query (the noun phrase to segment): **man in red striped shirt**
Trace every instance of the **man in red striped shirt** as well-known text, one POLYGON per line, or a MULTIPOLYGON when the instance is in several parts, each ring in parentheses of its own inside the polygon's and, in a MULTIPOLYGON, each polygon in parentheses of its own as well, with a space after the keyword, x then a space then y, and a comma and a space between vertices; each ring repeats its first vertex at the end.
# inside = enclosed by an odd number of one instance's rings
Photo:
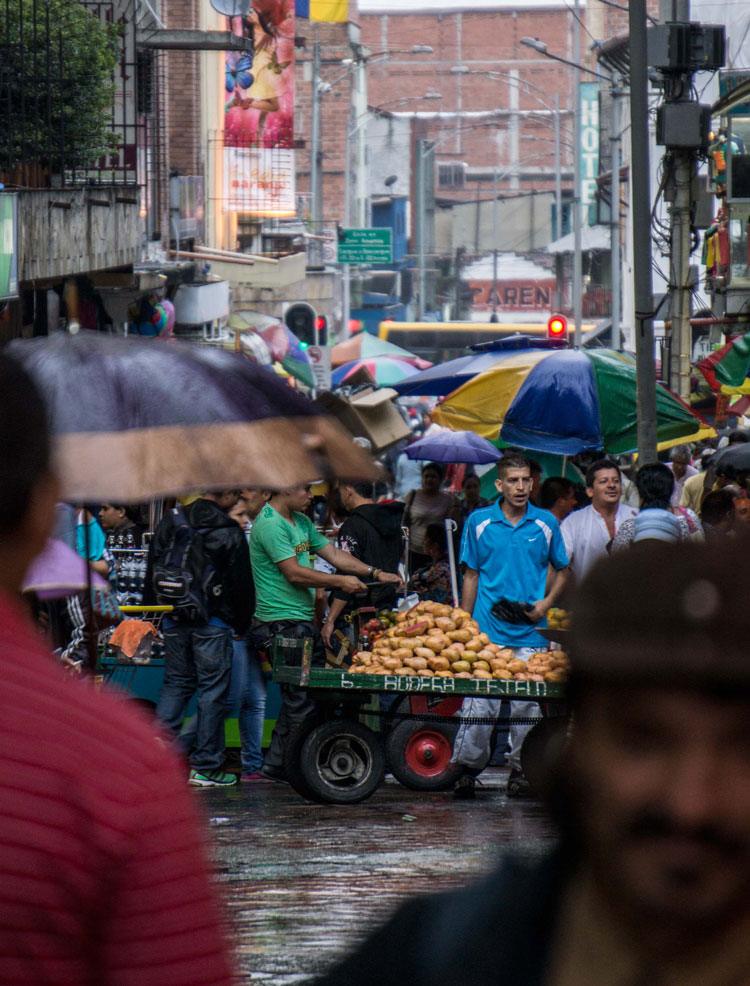
POLYGON ((93 983, 112 986, 226 986, 233 979, 216 892, 211 885, 202 835, 179 764, 149 723, 110 697, 92 692, 86 683, 66 678, 45 650, 19 603, 18 590, 29 562, 42 548, 51 529, 58 487, 49 465, 50 445, 43 402, 26 373, 10 358, 0 354, 0 855, 0 982, 21 986, 82 986, 93 983))

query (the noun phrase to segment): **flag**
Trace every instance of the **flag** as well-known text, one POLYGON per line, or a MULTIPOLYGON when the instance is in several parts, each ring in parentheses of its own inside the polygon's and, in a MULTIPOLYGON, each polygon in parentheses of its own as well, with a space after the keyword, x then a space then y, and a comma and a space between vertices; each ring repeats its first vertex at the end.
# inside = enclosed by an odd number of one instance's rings
POLYGON ((295 13, 297 17, 308 19, 312 21, 335 23, 344 23, 348 21, 348 0, 295 0, 295 13))
POLYGON ((697 363, 697 367, 701 372, 713 390, 717 391, 723 388, 737 389, 742 388, 750 372, 750 331, 744 335, 731 340, 722 347, 697 363))

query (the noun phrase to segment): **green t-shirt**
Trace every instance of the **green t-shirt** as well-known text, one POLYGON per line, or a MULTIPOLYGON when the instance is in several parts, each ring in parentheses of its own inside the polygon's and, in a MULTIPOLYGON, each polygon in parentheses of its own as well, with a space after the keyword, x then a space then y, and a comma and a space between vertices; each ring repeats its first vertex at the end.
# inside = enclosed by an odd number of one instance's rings
POLYGON ((270 504, 266 504, 253 524, 250 539, 250 553, 257 600, 255 616, 261 623, 282 620, 312 620, 314 616, 315 589, 292 584, 284 576, 276 564, 295 555, 300 565, 313 569, 309 551, 317 552, 329 544, 328 540, 316 530, 311 520, 303 513, 293 512, 293 523, 286 521, 270 504))

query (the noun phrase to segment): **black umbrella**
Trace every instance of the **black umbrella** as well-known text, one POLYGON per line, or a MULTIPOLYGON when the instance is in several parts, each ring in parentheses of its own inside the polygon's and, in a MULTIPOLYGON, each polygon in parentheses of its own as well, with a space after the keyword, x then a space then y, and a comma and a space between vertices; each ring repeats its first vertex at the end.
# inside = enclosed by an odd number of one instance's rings
POLYGON ((710 459, 710 467, 716 474, 728 475, 732 479, 737 472, 750 471, 750 443, 737 443, 719 451, 710 459))
POLYGON ((335 420, 272 374, 240 354, 184 343, 130 339, 93 332, 57 333, 45 338, 13 341, 8 351, 28 368, 47 401, 56 442, 56 459, 65 498, 72 502, 110 499, 131 502, 203 489, 229 489, 260 485, 279 488, 333 474, 343 477, 373 479, 378 474, 372 461, 335 420))

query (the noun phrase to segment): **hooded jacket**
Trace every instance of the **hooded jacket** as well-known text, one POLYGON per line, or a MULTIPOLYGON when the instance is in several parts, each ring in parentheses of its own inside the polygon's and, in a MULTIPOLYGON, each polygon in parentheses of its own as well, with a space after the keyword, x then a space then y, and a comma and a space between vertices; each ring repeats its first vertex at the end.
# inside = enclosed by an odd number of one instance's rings
MULTIPOLYGON (((367 565, 393 573, 397 572, 402 556, 402 544, 401 525, 404 506, 401 502, 383 503, 384 504, 367 503, 355 508, 340 529, 338 539, 339 546, 367 565)), ((372 590, 371 595, 372 604, 378 608, 393 606, 396 598, 396 586, 385 584, 372 590)), ((348 609, 353 607, 354 603, 349 595, 338 589, 333 591, 332 597, 349 601, 348 609)))
MULTIPOLYGON (((212 500, 200 498, 184 509, 187 522, 201 531, 205 550, 222 583, 222 591, 212 614, 231 626, 237 634, 243 635, 249 627, 255 607, 255 593, 247 541, 241 527, 212 500)), ((156 603, 152 582, 153 565, 166 553, 171 538, 172 526, 171 515, 166 515, 158 526, 150 546, 144 592, 144 605, 156 603)))

